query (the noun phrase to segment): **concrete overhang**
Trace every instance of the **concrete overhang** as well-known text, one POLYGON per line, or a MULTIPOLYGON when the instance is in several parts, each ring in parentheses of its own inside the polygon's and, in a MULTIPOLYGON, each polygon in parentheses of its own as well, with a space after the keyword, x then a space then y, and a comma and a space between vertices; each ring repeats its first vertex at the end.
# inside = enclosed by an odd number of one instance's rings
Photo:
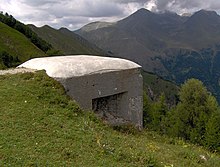
POLYGON ((99 73, 103 73, 113 71, 117 71, 126 70, 130 69, 141 68, 141 66, 131 61, 123 59, 117 58, 103 57, 99 56, 81 55, 72 55, 68 56, 59 56, 51 57, 35 58, 28 61, 24 63, 17 67, 21 67, 39 70, 46 70, 47 75, 54 78, 69 78, 88 75, 99 73))

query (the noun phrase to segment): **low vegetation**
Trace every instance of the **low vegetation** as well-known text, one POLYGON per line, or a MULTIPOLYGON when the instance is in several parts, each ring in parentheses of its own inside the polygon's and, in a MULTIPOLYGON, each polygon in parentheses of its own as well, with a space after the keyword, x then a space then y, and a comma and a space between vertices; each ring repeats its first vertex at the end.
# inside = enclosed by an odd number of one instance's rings
POLYGON ((0 68, 1 66, 4 70, 4 68, 8 68, 17 66, 20 62, 20 61, 17 56, 15 58, 5 51, 0 51, 0 68))
MULTIPOLYGON (((58 83, 50 78, 43 72, 31 73, 12 75, 6 75, 0 76, 0 99, 1 103, 0 108, 0 166, 95 166, 152 166, 161 166, 165 167, 180 166, 203 166, 218 167, 220 163, 220 158, 219 154, 209 152, 202 147, 190 144, 182 140, 174 138, 170 138, 160 135, 155 132, 144 129, 141 133, 131 126, 123 127, 110 127, 104 124, 91 113, 82 111, 75 102, 69 99, 65 94, 63 87, 58 83)), ((217 122, 214 116, 215 121, 208 123, 210 128, 217 122)))

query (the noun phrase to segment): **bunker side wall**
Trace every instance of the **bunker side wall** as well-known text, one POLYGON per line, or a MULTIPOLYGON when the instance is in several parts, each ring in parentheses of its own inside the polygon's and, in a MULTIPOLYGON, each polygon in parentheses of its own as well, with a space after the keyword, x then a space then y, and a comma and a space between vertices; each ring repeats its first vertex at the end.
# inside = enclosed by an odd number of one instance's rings
POLYGON ((80 106, 85 109, 92 109, 92 99, 100 98, 123 93, 123 95, 119 111, 117 111, 117 115, 136 124, 137 126, 142 127, 143 123, 143 82, 141 74, 139 69, 130 69, 128 70, 118 71, 114 71, 99 73, 83 76, 64 79, 58 78, 60 79, 56 79, 61 82, 66 90, 67 94, 79 103, 80 106))

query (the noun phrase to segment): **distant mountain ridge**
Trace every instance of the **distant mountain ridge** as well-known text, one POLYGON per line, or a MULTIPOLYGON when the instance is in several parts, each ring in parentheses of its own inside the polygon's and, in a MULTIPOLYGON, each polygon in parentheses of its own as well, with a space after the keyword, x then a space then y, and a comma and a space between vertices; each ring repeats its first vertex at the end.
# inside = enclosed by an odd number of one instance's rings
POLYGON ((90 54, 97 55, 107 55, 105 51, 102 50, 96 46, 86 40, 77 34, 74 33, 66 28, 61 28, 58 30, 54 29, 51 27, 47 25, 41 27, 37 27, 33 25, 28 25, 36 34, 49 43, 50 43, 57 52, 55 53, 58 55, 66 55, 75 54, 73 55, 82 54, 87 54, 92 55, 90 54))
POLYGON ((15 67, 23 62, 36 57, 41 57, 59 55, 75 55, 79 54, 94 55, 100 55, 109 56, 106 52, 99 48, 95 45, 89 42, 80 36, 72 32, 65 28, 61 28, 58 30, 52 28, 46 25, 40 28, 33 25, 26 25, 18 20, 16 20, 13 16, 6 13, 0 12, 0 35, 1 33, 0 40, 0 69, 4 69, 8 68, 15 67))
POLYGON ((132 60, 142 65, 143 69, 147 71, 153 72, 161 76, 179 83, 183 83, 186 79, 194 77, 203 81, 209 89, 217 96, 220 102, 220 86, 219 88, 220 79, 220 17, 216 12, 212 11, 200 10, 189 16, 180 16, 172 12, 154 13, 145 9, 141 9, 126 18, 114 23, 103 23, 95 22, 85 26, 75 32, 101 48, 110 52, 116 57, 120 57, 132 60), (99 25, 105 24, 105 26, 96 26, 99 25), (88 32, 88 26, 90 27, 88 32))
POLYGON ((169 12, 159 13, 153 13, 145 9, 141 9, 136 12, 128 17, 115 23, 103 23, 97 22, 88 24, 75 32, 104 49, 109 50, 118 56, 124 56, 130 58, 134 58, 138 56, 151 57, 155 57, 156 54, 164 53, 164 50, 171 48, 182 48, 186 49, 199 50, 205 48, 214 44, 220 41, 220 16, 216 12, 210 11, 201 10, 195 13, 191 17, 181 16, 174 13, 169 12), (107 26, 102 26, 99 28, 98 24, 104 24, 107 26), (85 31, 88 27, 90 27, 90 31, 85 31), (129 44, 132 44, 132 48, 129 47, 129 44), (137 54, 135 56, 130 54, 137 54))

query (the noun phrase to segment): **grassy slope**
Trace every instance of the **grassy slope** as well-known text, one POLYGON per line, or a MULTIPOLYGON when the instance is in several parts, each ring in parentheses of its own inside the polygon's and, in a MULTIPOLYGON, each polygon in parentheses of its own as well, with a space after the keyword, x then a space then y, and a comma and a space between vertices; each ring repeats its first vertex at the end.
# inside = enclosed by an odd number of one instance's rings
POLYGON ((0 108, 0 166, 55 166, 122 166, 203 166, 218 167, 220 163, 220 156, 209 152, 200 147, 190 145, 179 140, 170 139, 145 130, 141 132, 127 133, 114 130, 106 125, 104 125, 90 113, 82 113, 75 103, 66 96, 62 87, 57 83, 46 76, 44 72, 39 72, 35 74, 28 73, 24 74, 0 76, 0 99, 1 103, 0 108), (208 161, 203 161, 199 155, 204 155, 208 161))
POLYGON ((38 48, 29 41, 24 35, 12 28, 0 22, 0 51, 4 51, 3 50, 7 52, 11 55, 15 57, 15 56, 19 56, 18 57, 22 62, 27 60, 30 58, 35 57, 39 57, 46 56, 45 53, 38 48))
POLYGON ((70 34, 65 34, 58 30, 56 30, 48 26, 45 26, 38 28, 33 25, 29 25, 29 27, 43 39, 51 44, 52 44, 53 47, 58 50, 63 54, 67 55, 74 54, 74 55, 79 54, 86 54, 103 55, 104 52, 102 53, 100 48, 99 50, 89 46, 88 45, 83 43, 82 39, 78 39, 78 38, 82 38, 69 31, 70 34))

